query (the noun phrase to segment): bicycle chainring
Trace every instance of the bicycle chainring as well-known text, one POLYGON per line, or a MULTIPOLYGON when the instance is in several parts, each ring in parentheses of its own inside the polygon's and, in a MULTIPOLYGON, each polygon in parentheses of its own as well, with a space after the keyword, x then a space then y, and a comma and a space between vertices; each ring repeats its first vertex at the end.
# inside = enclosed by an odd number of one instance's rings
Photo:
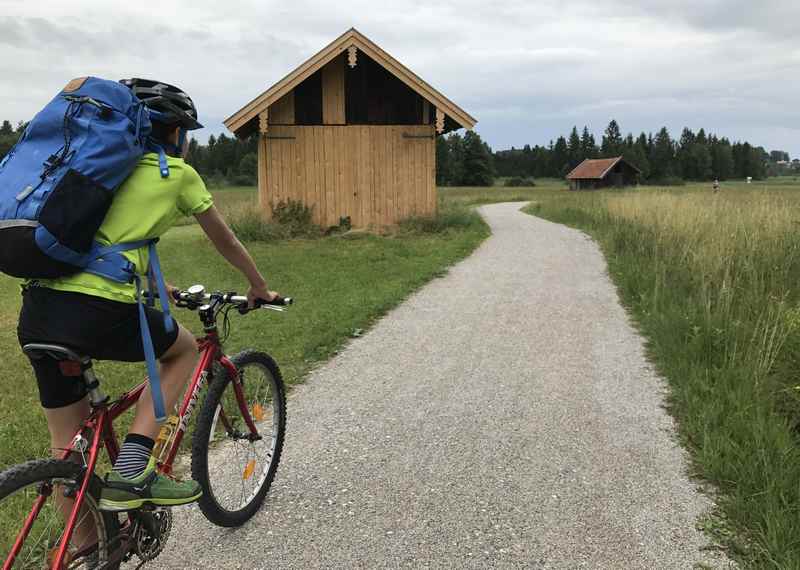
POLYGON ((139 511, 133 532, 134 550, 137 556, 143 563, 151 561, 157 557, 164 549, 169 539, 173 523, 172 509, 164 508, 157 508, 153 510, 139 511))

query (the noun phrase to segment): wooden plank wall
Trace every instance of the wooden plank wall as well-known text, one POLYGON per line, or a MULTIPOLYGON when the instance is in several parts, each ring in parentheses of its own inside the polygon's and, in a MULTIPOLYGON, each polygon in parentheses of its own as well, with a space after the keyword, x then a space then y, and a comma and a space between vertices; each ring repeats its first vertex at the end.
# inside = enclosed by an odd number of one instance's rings
POLYGON ((261 204, 268 214, 272 204, 291 199, 313 205, 315 222, 325 227, 338 224, 341 217, 350 216, 352 225, 359 228, 388 226, 412 215, 432 214, 436 211, 437 201, 435 182, 435 148, 434 129, 432 125, 410 126, 277 126, 271 127, 259 148, 259 183, 261 204))
POLYGON ((345 54, 343 53, 328 63, 322 70, 322 88, 323 122, 326 125, 343 125, 346 123, 345 110, 345 54))
POLYGON ((294 90, 292 90, 270 106, 269 109, 268 118, 269 124, 287 124, 291 125, 295 124, 294 90))

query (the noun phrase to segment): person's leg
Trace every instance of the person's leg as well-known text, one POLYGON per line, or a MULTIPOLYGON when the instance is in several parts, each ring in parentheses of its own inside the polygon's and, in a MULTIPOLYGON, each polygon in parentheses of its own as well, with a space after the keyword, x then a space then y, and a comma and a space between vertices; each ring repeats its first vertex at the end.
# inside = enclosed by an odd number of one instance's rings
MULTIPOLYGON (((85 384, 81 376, 67 376, 62 373, 59 362, 47 356, 30 360, 37 381, 39 396, 50 435, 51 455, 59 459, 71 444, 75 435, 90 413, 85 384)), ((61 344, 60 329, 73 321, 63 315, 58 304, 53 303, 48 291, 37 288, 33 291, 26 291, 23 296, 23 302, 18 329, 20 347, 32 342, 61 344)), ((71 547, 79 550, 97 544, 97 533, 92 516, 80 516, 71 541, 71 547)), ((74 501, 63 496, 62 492, 55 492, 52 496, 66 521, 74 506, 74 501)), ((73 453, 71 459, 77 462, 83 461, 79 455, 73 453)))
MULTIPOLYGON (((90 412, 88 398, 84 397, 83 399, 75 403, 59 408, 43 408, 51 438, 51 450, 53 457, 62 457, 64 449, 68 448, 74 436, 90 412)), ((70 546, 77 550, 81 550, 97 543, 97 535, 93 517, 79 517, 79 522, 74 531, 70 546)), ((54 493, 53 497, 64 516, 64 520, 67 520, 72 511, 74 504, 73 500, 64 497, 62 493, 54 493)), ((78 459, 74 454, 72 459, 78 459)))
MULTIPOLYGON (((135 418, 113 467, 118 474, 129 480, 139 477, 147 468, 157 435, 160 428, 155 419, 152 394, 148 385, 137 403, 135 418)), ((160 369, 161 387, 167 412, 171 412, 184 390, 198 358, 197 346, 194 337, 187 329, 179 326, 176 338, 160 357, 160 369)))
MULTIPOLYGON (((111 473, 107 477, 100 504, 102 509, 114 511, 129 510, 147 503, 165 506, 185 504, 197 500, 202 494, 199 484, 193 481, 178 482, 159 474, 155 468, 157 463, 150 453, 159 430, 154 413, 151 393, 149 387, 143 393, 138 402, 134 421, 111 473)), ((174 340, 159 358, 161 365, 160 375, 166 410, 170 412, 182 394, 198 359, 197 345, 193 336, 187 329, 180 327, 174 340)), ((163 339, 163 332, 157 325, 150 330, 154 337, 163 339)), ((158 346, 164 344, 154 338, 154 344, 158 354, 158 346)))
POLYGON ((53 457, 60 457, 65 449, 69 447, 76 433, 85 419, 89 416, 90 410, 88 399, 85 397, 77 402, 63 407, 55 408, 44 408, 44 412, 50 434, 51 444, 51 449, 53 457))
MULTIPOLYGON (((179 330, 177 338, 173 345, 166 351, 160 359, 160 371, 161 385, 167 412, 171 411, 183 393, 199 358, 196 341, 191 332, 179 325, 179 330)), ((152 396, 148 385, 137 403, 135 418, 129 432, 155 439, 160 429, 155 419, 152 396)))

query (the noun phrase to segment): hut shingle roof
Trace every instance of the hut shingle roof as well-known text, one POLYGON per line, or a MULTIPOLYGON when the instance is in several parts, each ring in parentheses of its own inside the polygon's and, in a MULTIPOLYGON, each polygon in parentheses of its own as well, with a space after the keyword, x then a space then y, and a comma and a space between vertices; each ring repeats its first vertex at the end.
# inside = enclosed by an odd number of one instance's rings
MULTIPOLYGON (((571 180, 576 179, 601 179, 620 161, 625 159, 621 156, 617 157, 600 159, 586 159, 568 174, 566 178, 571 180)), ((641 171, 627 161, 624 161, 638 172, 641 171)))

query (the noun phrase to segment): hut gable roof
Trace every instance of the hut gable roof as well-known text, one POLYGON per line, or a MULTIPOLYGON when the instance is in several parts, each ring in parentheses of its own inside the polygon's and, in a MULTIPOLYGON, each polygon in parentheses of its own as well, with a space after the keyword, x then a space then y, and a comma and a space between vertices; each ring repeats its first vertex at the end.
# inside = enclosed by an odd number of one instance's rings
POLYGON ((565 177, 570 180, 577 179, 603 179, 606 175, 615 165, 621 161, 641 174, 641 170, 631 164, 621 156, 617 157, 600 159, 586 159, 582 162, 565 177))
POLYGON ((352 46, 363 52, 382 66, 422 97, 426 99, 462 127, 471 129, 478 121, 399 62, 353 27, 297 68, 224 121, 225 126, 234 133, 238 131, 271 105, 329 62, 352 46))

